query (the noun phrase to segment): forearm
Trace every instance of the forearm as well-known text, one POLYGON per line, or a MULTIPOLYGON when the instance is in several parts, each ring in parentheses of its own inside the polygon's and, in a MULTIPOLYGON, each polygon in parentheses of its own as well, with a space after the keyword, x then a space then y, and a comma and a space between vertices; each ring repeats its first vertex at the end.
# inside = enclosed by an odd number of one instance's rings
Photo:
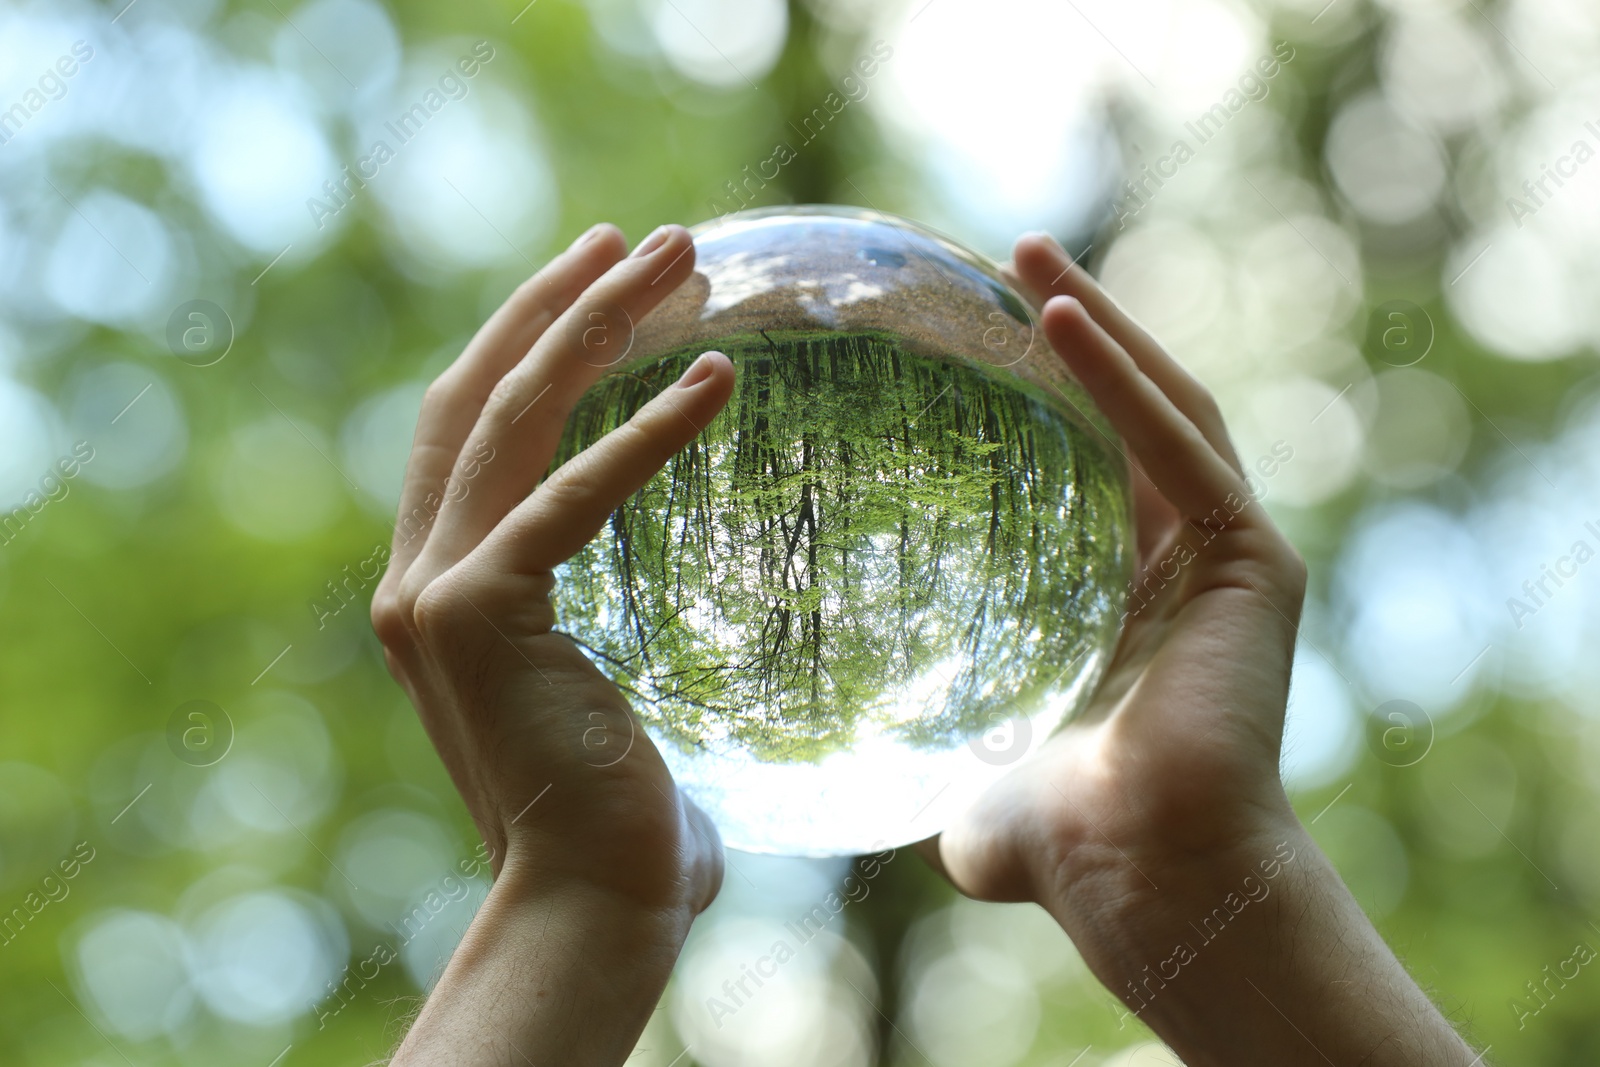
POLYGON ((500 1067, 553 1063, 620 1066, 629 1057, 664 988, 689 926, 689 917, 646 912, 607 893, 584 887, 523 885, 503 871, 392 1062, 393 1067, 450 1065, 500 1067))
POLYGON ((1192 1067, 1295 1064, 1376 1067, 1465 1067, 1481 1063, 1396 959, 1316 845, 1297 823, 1287 823, 1279 834, 1265 837, 1224 864, 1198 856, 1189 870, 1170 869, 1156 879, 1161 885, 1135 911, 1099 924, 1108 943, 1096 955, 1122 963, 1101 976, 1126 1005, 1192 1067))

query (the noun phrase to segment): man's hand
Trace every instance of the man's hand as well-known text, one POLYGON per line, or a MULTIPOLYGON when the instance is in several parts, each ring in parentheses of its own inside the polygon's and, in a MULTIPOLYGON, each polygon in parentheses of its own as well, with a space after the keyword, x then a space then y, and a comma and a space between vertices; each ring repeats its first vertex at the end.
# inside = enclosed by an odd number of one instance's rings
POLYGON ((680 226, 659 229, 628 257, 617 229, 599 225, 515 292, 426 394, 405 481, 390 567, 374 597, 372 615, 392 672, 408 693, 495 860, 496 884, 395 1061, 485 1063, 528 1062, 622 1062, 653 1009, 692 919, 715 896, 722 874, 721 846, 710 822, 679 794, 663 761, 616 689, 554 624, 552 571, 591 539, 614 510, 711 421, 730 396, 734 368, 722 354, 708 353, 629 421, 545 478, 574 403, 607 367, 594 330, 638 320, 692 273, 692 239, 680 226))
POLYGON ((1471 1055, 1396 961, 1296 818, 1279 779, 1279 758, 1296 631, 1306 583, 1305 565, 1251 494, 1214 399, 1046 236, 1020 239, 1012 268, 1021 287, 1042 303, 1042 330, 1126 442, 1134 469, 1140 564, 1123 639, 1088 713, 1052 737, 1035 758, 1001 781, 924 850, 959 889, 981 900, 1038 901, 1060 921, 1097 977, 1191 1064, 1469 1064, 1471 1055))

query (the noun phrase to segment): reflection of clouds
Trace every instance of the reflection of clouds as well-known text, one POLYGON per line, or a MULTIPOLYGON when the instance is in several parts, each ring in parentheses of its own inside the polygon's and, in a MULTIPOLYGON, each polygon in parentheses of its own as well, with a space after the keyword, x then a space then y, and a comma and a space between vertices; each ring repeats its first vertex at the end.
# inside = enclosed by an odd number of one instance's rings
POLYGON ((829 328, 838 327, 840 319, 839 309, 863 301, 882 297, 891 293, 888 287, 863 280, 856 275, 847 273, 793 281, 796 304, 811 314, 820 326, 829 328))
POLYGON ((714 258, 706 257, 699 260, 699 270, 711 280, 711 289, 702 313, 704 319, 738 305, 751 298, 781 287, 792 257, 786 253, 776 252, 759 253, 751 250, 739 250, 714 258))
MULTIPOLYGON (((980 760, 960 735, 943 749, 909 747, 889 726, 875 727, 863 719, 853 743, 813 764, 756 761, 744 749, 728 745, 731 733, 725 720, 708 718, 705 747, 688 753, 668 741, 659 748, 677 782, 741 849, 834 855, 872 852, 889 842, 914 840, 935 833, 966 810, 985 790, 1027 754, 1041 746, 1066 715, 1085 701, 1100 677, 1107 657, 1099 652, 1084 657, 1030 708, 1011 704, 1002 710, 1017 720, 1026 718, 1030 749, 1000 764, 980 760), (775 802, 778 797, 794 798, 793 804, 775 802)), ((937 698, 948 698, 949 690, 942 681, 937 698)), ((898 704, 899 711, 929 710, 898 704)))
POLYGON ((846 274, 830 280, 828 287, 830 300, 836 304, 849 304, 886 295, 889 291, 886 287, 862 280, 852 274, 846 274))
POLYGON ((969 252, 915 223, 853 208, 827 207, 825 218, 810 209, 792 208, 765 209, 697 228, 697 251, 700 267, 717 289, 706 315, 732 307, 759 293, 806 284, 827 286, 830 300, 841 304, 914 288, 949 291, 951 286, 995 304, 1005 304, 1004 290, 991 275, 992 265, 976 261, 969 252))
POLYGON ((764 254, 746 250, 711 259, 700 269, 711 280, 711 290, 702 313, 704 319, 735 308, 748 300, 786 287, 795 290, 795 302, 824 326, 837 325, 836 308, 887 295, 892 288, 850 272, 832 273, 810 278, 793 277, 789 266, 799 258, 786 253, 764 254))
POLYGON ((801 308, 807 311, 820 326, 834 328, 839 325, 837 310, 837 303, 825 287, 814 280, 807 279, 793 283, 794 302, 801 308))
POLYGON ((938 713, 943 703, 942 698, 952 679, 970 666, 966 657, 950 656, 903 684, 901 688, 891 694, 891 701, 876 720, 863 720, 857 724, 857 744, 868 744, 877 739, 891 740, 898 734, 897 725, 913 723, 938 713))

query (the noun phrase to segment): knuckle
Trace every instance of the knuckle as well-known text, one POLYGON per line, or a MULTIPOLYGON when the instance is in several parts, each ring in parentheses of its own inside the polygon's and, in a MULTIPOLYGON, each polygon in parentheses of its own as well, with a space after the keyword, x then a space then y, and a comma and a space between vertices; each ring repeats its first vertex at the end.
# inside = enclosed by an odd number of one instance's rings
POLYGON ((1221 408, 1214 395, 1196 380, 1193 387, 1193 403, 1198 414, 1208 423, 1216 428, 1224 427, 1224 418, 1221 408))
POLYGON ((418 602, 425 591, 427 582, 413 577, 409 574, 401 580, 395 594, 394 611, 409 638, 416 639, 419 635, 415 622, 418 602))
POLYGON ((409 609, 409 618, 412 629, 425 642, 434 642, 439 636, 457 628, 462 620, 468 602, 457 582, 447 576, 442 576, 430 582, 412 598, 409 609))
POLYGON ((675 413, 663 397, 658 396, 637 411, 613 431, 613 442, 617 449, 630 454, 650 451, 659 439, 662 426, 668 423, 668 418, 675 413))
POLYGON ((592 470, 592 461, 585 461, 581 454, 566 464, 540 487, 539 494, 542 503, 553 514, 570 514, 583 505, 592 494, 595 481, 592 470))
POLYGON ((455 393, 455 385, 448 373, 441 375, 429 384, 423 393, 422 411, 425 415, 442 411, 451 406, 455 393))
POLYGON ((521 282, 516 286, 507 302, 521 312, 537 311, 543 304, 543 298, 548 282, 542 269, 521 282))
POLYGON ((490 391, 486 405, 486 410, 501 413, 513 409, 522 390, 521 376, 514 371, 499 379, 490 391))
POLYGON ((410 632, 406 626, 406 614, 401 608, 398 592, 386 583, 374 595, 370 612, 371 624, 382 645, 390 649, 403 647, 410 640, 410 632))

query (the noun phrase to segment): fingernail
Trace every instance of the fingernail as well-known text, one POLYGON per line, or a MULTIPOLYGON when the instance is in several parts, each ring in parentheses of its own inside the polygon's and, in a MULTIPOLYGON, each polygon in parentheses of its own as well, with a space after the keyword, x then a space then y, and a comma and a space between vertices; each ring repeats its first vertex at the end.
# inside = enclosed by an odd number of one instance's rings
POLYGON ((1066 258, 1071 258, 1062 245, 1051 233, 1042 230, 1037 233, 1043 239, 1055 250, 1062 256, 1066 258))
POLYGON ((592 226, 577 237, 569 247, 569 251, 587 243, 599 235, 602 231, 605 224, 601 223, 592 226))
POLYGON ((660 247, 666 242, 668 235, 667 227, 663 226, 658 228, 649 235, 633 250, 632 257, 641 258, 650 254, 660 247))
POLYGON ((712 372, 712 362, 709 358, 710 352, 699 355, 673 386, 679 389, 689 389, 708 379, 712 372))

